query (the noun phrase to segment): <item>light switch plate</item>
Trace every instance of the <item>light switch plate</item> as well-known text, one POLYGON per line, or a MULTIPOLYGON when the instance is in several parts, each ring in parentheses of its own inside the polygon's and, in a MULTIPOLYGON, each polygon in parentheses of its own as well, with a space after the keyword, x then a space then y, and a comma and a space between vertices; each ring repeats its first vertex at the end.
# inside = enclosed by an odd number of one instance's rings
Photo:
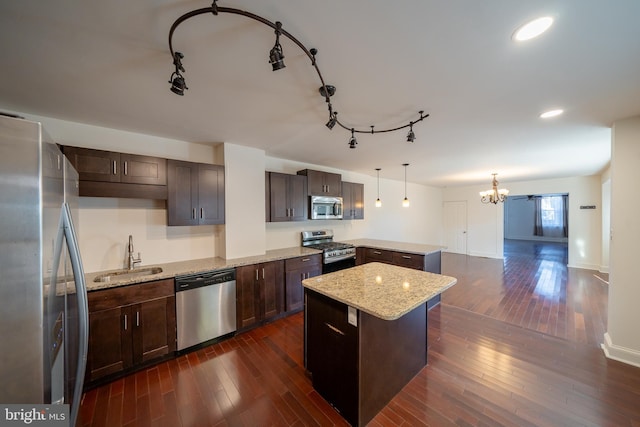
POLYGON ((348 307, 348 323, 356 327, 357 327, 357 309, 353 307, 349 306, 348 307))

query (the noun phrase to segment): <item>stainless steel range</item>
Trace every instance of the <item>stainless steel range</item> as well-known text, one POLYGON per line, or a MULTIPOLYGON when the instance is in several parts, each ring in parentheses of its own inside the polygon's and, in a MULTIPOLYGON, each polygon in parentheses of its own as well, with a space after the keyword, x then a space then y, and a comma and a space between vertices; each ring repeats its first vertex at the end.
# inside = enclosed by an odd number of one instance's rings
POLYGON ((355 266, 356 254, 356 250, 354 246, 346 243, 334 242, 333 239, 334 235, 332 230, 319 230, 317 231, 304 231, 301 233, 302 241, 302 246, 324 251, 323 252, 323 265, 322 270, 322 274, 355 266))

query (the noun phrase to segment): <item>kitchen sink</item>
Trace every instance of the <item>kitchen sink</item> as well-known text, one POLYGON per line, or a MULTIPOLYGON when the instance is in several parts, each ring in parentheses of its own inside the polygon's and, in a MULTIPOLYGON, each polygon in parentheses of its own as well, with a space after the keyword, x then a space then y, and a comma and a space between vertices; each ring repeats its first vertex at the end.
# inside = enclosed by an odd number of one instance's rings
POLYGON ((163 272, 163 269, 160 267, 152 267, 148 268, 139 268, 131 270, 120 270, 112 272, 99 275, 94 278, 94 282, 109 282, 115 280, 124 280, 137 277, 144 276, 153 275, 158 274, 163 272))

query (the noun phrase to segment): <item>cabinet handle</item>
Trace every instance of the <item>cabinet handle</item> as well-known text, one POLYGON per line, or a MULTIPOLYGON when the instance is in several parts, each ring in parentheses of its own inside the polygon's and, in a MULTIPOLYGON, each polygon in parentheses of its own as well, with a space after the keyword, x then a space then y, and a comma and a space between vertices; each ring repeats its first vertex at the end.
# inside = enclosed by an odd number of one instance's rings
POLYGON ((343 336, 345 335, 345 333, 334 326, 329 324, 330 323, 325 322, 325 324, 328 328, 337 333, 343 336))
POLYGON ((412 257, 407 255, 402 255, 402 258, 405 259, 412 259, 412 257))
POLYGON ((266 269, 262 268, 262 278, 264 281, 265 277, 265 270, 266 269))
POLYGON ((136 326, 139 327, 140 325, 140 315, 139 311, 136 311, 136 326))
POLYGON ((377 255, 381 255, 382 253, 379 251, 373 251, 373 253, 377 255))
POLYGON ((286 217, 290 217, 291 216, 290 213, 290 208, 286 208, 286 217))
POLYGON ((302 262, 306 262, 310 260, 310 258, 304 258, 303 257, 302 262))
POLYGON ((291 208, 291 217, 294 217, 295 215, 295 208, 291 208))
POLYGON ((127 328, 128 320, 126 313, 124 316, 124 329, 126 332, 127 328))
POLYGON ((202 208, 200 208, 200 219, 203 219, 204 217, 204 209, 202 208))
POLYGON ((194 208, 192 208, 192 219, 196 219, 196 209, 194 208))
POLYGON ((124 175, 127 176, 128 174, 128 163, 126 160, 124 163, 124 175))
POLYGON ((115 161, 113 161, 113 175, 117 175, 117 162, 115 161))
POLYGON ((258 274, 258 269, 254 270, 256 271, 256 281, 260 280, 259 279, 259 275, 258 277, 259 272, 258 274))

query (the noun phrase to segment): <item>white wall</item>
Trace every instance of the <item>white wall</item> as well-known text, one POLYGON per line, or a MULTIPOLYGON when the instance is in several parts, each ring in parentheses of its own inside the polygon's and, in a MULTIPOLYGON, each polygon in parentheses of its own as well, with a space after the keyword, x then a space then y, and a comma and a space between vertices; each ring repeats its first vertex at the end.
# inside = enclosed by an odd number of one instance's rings
POLYGON ((602 252, 601 263, 599 271, 609 273, 610 253, 611 211, 611 184, 610 169, 608 169, 601 174, 602 190, 602 252))
MULTIPOLYGON (((597 270, 601 260, 601 217, 602 213, 600 176, 588 176, 547 180, 520 182, 507 182, 501 181, 500 188, 507 188, 511 195, 569 193, 569 266, 597 270), (579 205, 597 205, 596 210, 581 210, 579 205)), ((484 190, 486 186, 449 187, 444 190, 444 201, 457 201, 466 200, 468 208, 468 237, 467 246, 469 255, 502 258, 504 233, 503 221, 504 205, 481 204, 478 192, 484 190)))
POLYGON ((640 198, 637 197, 640 176, 640 116, 615 122, 613 127, 612 142, 611 181, 611 223, 610 260, 608 322, 603 348, 608 357, 626 362, 640 367, 640 334, 637 329, 640 322, 640 311, 637 306, 640 299, 640 280, 638 276, 638 243, 640 239, 640 222, 638 214, 640 210, 640 198))

